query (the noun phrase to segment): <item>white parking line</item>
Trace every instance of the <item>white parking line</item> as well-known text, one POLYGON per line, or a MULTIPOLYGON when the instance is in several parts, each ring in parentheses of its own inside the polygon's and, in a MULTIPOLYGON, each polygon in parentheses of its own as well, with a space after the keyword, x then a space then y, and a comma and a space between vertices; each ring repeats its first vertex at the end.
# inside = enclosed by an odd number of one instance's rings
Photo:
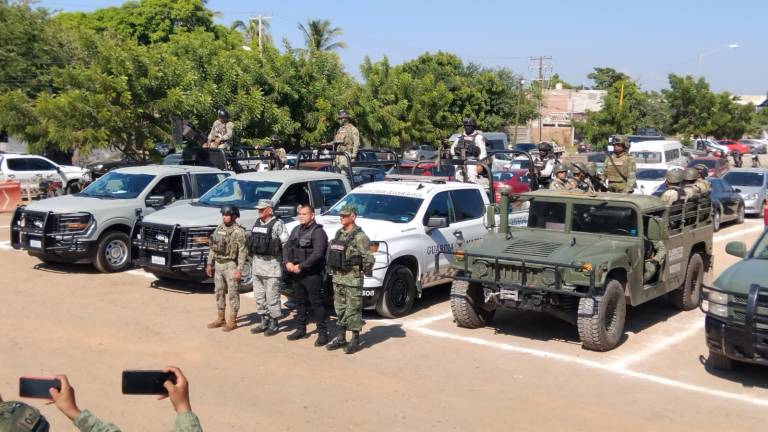
POLYGON ((6 229, 10 228, 10 225, 6 226, 4 225, 0 225, 0 229, 6 229))
POLYGON ((554 360, 572 364, 577 364, 585 367, 604 371, 627 377, 638 379, 679 389, 707 395, 724 399, 728 399, 768 408, 768 399, 757 398, 746 395, 708 388, 646 373, 634 371, 627 369, 567 355, 554 353, 535 349, 521 347, 505 343, 496 342, 474 337, 469 337, 430 329, 423 327, 415 327, 410 329, 412 330, 430 336, 458 341, 536 357, 554 360))
POLYGON ((10 242, 11 241, 0 241, 0 249, 7 250, 14 250, 11 245, 10 242))
POLYGON ((680 331, 663 338, 654 340, 647 342, 648 348, 644 349, 632 354, 623 356, 621 359, 608 364, 609 367, 620 369, 625 369, 630 365, 644 360, 678 343, 703 331, 703 320, 701 316, 697 315, 696 320, 688 324, 680 331))
POLYGON ((714 236, 713 241, 718 242, 741 237, 747 234, 755 232, 761 232, 766 228, 762 225, 757 225, 759 226, 755 226, 748 228, 742 229, 735 232, 721 235, 719 234, 714 236))

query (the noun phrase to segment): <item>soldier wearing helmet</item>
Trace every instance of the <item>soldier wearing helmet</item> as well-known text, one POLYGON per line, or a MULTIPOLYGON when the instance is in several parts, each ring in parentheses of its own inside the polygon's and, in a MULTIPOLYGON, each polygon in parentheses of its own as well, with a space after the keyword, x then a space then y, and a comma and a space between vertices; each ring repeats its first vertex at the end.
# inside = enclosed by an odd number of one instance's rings
POLYGON ((608 188, 608 192, 627 193, 632 193, 635 186, 636 176, 636 167, 634 158, 628 154, 629 144, 625 137, 618 136, 613 138, 612 142, 613 146, 613 153, 606 158, 604 170, 604 175, 608 188))
POLYGON ((701 197, 701 194, 698 187, 695 186, 695 181, 700 178, 700 174, 696 168, 686 168, 683 173, 683 184, 682 186, 685 193, 686 199, 690 200, 693 199, 697 199, 701 197))
MULTIPOLYGON (((343 109, 339 111, 337 118, 340 124, 340 126, 336 133, 334 138, 335 150, 339 152, 344 152, 348 153, 353 161, 356 159, 360 144, 359 132, 357 128, 350 123, 351 116, 343 109)), ((350 176, 351 172, 348 160, 342 156, 336 156, 334 163, 336 170, 345 175, 350 176)))
POLYGON ((684 176, 682 170, 678 169, 667 171, 666 180, 667 189, 661 194, 660 199, 668 206, 673 205, 684 198, 685 194, 681 186, 684 176))
POLYGON ((575 161, 572 165, 572 172, 573 170, 572 178, 568 182, 568 189, 579 190, 585 192, 596 192, 591 182, 588 177, 588 173, 587 168, 583 164, 575 161))
POLYGON ((565 165, 559 162, 554 169, 554 176, 549 186, 549 190, 565 190, 569 189, 568 185, 567 176, 567 169, 565 165))
MULTIPOLYGON (((452 144, 450 150, 451 155, 455 158, 462 159, 483 160, 487 157, 485 139, 481 133, 476 130, 476 124, 474 120, 470 118, 463 118, 462 123, 464 131, 452 144)), ((456 170, 456 180, 474 183, 478 182, 477 168, 464 166, 456 170)))
POLYGON ((538 144, 538 155, 532 155, 534 160, 534 170, 538 178, 538 182, 541 188, 545 188, 548 187, 552 179, 553 171, 557 162, 553 154, 553 147, 551 143, 547 142, 542 142, 538 144))
POLYGON ((234 123, 230 121, 228 112, 224 108, 217 110, 217 120, 214 122, 208 137, 208 141, 205 147, 214 148, 220 148, 227 149, 231 148, 232 142, 234 135, 234 123))
POLYGON ((240 215, 238 206, 228 204, 221 207, 222 221, 209 237, 209 250, 205 272, 208 277, 214 277, 215 287, 215 293, 218 315, 216 320, 208 324, 208 328, 215 328, 222 327, 225 332, 233 331, 236 327, 236 320, 240 305, 238 288, 247 262, 246 234, 244 228, 235 222, 240 215), (229 314, 225 315, 227 303, 229 306, 229 314))
POLYGON ((282 169, 286 166, 287 162, 287 155, 285 149, 283 148, 282 141, 279 135, 273 134, 270 138, 270 146, 274 149, 276 157, 278 158, 278 161, 270 161, 270 170, 277 169, 282 169))
POLYGON ((600 192, 606 192, 607 190, 603 181, 600 174, 597 169, 597 164, 593 161, 589 161, 585 167, 587 176, 592 187, 595 191, 600 192))
POLYGON ((711 185, 706 179, 709 171, 707 166, 702 164, 697 164, 694 168, 698 170, 699 176, 695 181, 694 185, 698 190, 700 196, 705 198, 709 198, 711 190, 711 185))

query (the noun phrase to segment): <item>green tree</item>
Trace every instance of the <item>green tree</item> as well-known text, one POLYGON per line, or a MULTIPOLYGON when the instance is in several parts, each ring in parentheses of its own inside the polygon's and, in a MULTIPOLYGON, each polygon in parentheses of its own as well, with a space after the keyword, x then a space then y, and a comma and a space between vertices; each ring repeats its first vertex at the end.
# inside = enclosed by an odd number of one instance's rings
POLYGON ((338 27, 331 27, 330 21, 326 19, 316 19, 308 21, 306 26, 301 23, 298 26, 299 30, 303 33, 307 50, 324 51, 332 51, 348 47, 343 41, 333 41, 340 37, 342 33, 342 29, 338 27))
POLYGON ((257 20, 250 20, 246 23, 240 20, 236 20, 230 25, 230 29, 241 32, 243 39, 246 44, 249 44, 253 41, 258 42, 261 35, 261 43, 271 45, 273 44, 271 36, 269 33, 270 23, 267 19, 262 19, 260 28, 257 20))
POLYGON ((594 82, 593 89, 607 90, 611 88, 615 83, 623 81, 630 81, 631 79, 629 76, 610 67, 595 67, 593 71, 588 74, 586 77, 594 82))
POLYGON ((716 95, 710 91, 708 83, 702 78, 695 79, 692 75, 683 77, 673 74, 669 74, 669 80, 670 88, 663 91, 664 96, 670 111, 670 123, 669 132, 683 135, 684 139, 688 139, 693 136, 706 136, 713 131, 713 118, 716 114, 718 109, 716 95))
POLYGON ((647 106, 647 95, 641 91, 634 81, 617 81, 612 84, 603 100, 603 108, 596 112, 588 112, 585 120, 575 123, 576 132, 580 135, 595 148, 602 148, 606 146, 608 137, 614 134, 630 134, 639 127, 646 124, 645 110, 647 106))
POLYGON ((710 124, 710 130, 707 132, 717 138, 732 139, 739 139, 745 134, 751 132, 755 132, 757 128, 757 117, 754 105, 750 103, 745 105, 738 104, 730 93, 725 92, 715 95, 715 109, 710 124))

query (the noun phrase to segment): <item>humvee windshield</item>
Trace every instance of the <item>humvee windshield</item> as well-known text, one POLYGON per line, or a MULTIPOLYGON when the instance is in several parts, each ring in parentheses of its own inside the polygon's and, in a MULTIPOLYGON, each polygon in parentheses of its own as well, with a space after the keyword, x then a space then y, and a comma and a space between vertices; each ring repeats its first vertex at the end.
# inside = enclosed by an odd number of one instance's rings
POLYGON ((530 205, 528 224, 528 228, 540 228, 558 231, 564 231, 565 227, 566 209, 566 203, 538 201, 533 200, 530 205))
POLYGON ((597 205, 583 204, 574 204, 573 208, 572 223, 572 231, 599 234, 609 234, 629 236, 637 236, 637 218, 636 213, 633 209, 626 207, 609 206, 604 204, 597 205))

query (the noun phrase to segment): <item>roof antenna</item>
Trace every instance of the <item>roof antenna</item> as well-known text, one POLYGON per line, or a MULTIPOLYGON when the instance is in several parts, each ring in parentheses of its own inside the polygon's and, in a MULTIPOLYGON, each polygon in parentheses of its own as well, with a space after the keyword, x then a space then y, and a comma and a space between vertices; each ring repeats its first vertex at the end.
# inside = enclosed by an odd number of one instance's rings
POLYGON ((423 188, 424 187, 423 183, 419 183, 417 186, 417 190, 419 190, 423 188))

